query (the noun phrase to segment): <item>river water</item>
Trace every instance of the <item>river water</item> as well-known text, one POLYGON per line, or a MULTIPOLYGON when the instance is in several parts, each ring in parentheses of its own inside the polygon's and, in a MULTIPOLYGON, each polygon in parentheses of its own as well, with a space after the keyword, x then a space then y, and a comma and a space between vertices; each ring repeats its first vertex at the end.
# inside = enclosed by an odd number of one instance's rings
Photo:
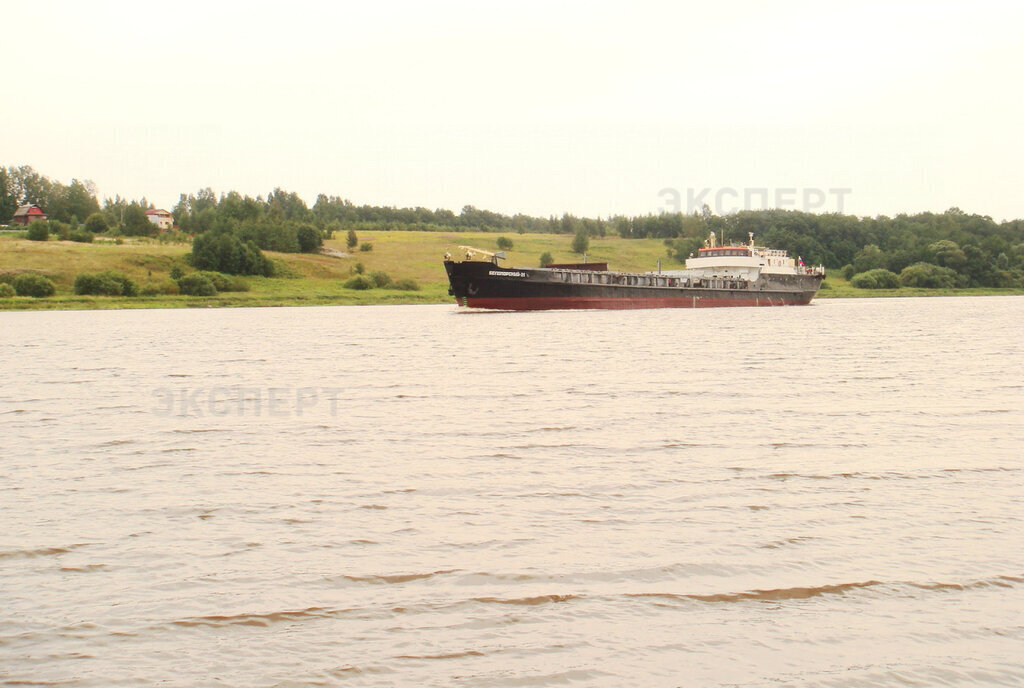
POLYGON ((461 313, 451 306, 0 313, 0 685, 174 686, 1018 686, 1024 684, 1024 343, 1024 297, 817 300, 811 307, 589 312, 461 313))

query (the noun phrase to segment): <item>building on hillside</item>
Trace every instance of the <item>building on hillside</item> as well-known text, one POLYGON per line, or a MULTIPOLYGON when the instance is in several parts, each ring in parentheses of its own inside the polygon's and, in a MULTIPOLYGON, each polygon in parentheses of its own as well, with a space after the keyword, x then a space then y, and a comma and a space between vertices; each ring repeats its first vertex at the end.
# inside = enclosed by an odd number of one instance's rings
POLYGON ((46 221, 48 216, 37 205, 31 204, 26 204, 18 207, 11 220, 11 224, 16 224, 27 225, 34 221, 39 220, 46 221))
POLYGON ((163 209, 151 209, 146 211, 147 218, 161 230, 171 229, 173 226, 173 214, 163 209))

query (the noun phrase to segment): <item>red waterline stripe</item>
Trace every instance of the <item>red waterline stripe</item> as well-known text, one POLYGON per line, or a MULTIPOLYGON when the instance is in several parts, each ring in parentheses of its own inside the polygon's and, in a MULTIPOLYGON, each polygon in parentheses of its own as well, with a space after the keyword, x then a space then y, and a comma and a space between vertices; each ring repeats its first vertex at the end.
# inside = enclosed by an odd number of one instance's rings
POLYGON ((677 298, 658 297, 646 298, 554 297, 463 297, 461 305, 476 308, 502 310, 610 309, 688 308, 805 305, 810 301, 796 298, 771 297, 763 296, 744 298, 691 297, 677 298))

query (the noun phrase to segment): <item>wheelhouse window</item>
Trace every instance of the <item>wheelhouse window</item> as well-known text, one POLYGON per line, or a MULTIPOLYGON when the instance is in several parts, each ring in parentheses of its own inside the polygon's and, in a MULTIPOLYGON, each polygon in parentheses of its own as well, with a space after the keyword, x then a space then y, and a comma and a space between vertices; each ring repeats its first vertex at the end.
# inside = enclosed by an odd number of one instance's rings
POLYGON ((749 250, 744 248, 738 249, 723 249, 703 250, 699 253, 703 257, 743 256, 749 256, 750 254, 749 250))

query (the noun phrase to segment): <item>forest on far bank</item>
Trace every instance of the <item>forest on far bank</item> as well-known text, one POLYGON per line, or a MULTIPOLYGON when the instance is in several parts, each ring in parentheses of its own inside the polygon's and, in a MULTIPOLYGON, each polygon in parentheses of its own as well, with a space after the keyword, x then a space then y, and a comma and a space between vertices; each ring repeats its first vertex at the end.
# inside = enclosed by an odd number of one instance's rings
MULTIPOLYGON (((807 262, 841 270, 849 278, 871 272, 877 280, 861 279, 863 286, 884 286, 896 276, 910 275, 908 284, 965 287, 1024 287, 1024 219, 996 222, 989 216, 970 214, 954 207, 942 213, 927 212, 870 218, 836 213, 817 214, 793 210, 748 210, 718 217, 705 208, 702 214, 667 213, 601 218, 578 217, 568 213, 544 218, 522 214, 508 215, 466 205, 460 210, 359 205, 339 196, 319 194, 311 208, 298 194, 275 188, 264 196, 253 197, 233 191, 218 193, 207 187, 194 193, 182 193, 172 209, 176 229, 163 232, 161 238, 193 242, 200 236, 200 248, 210 245, 214 237, 230 238, 233 252, 240 246, 287 252, 316 250, 322 240, 347 232, 405 230, 449 232, 550 233, 581 235, 596 240, 612 234, 627 238, 656 238, 664 240, 668 258, 681 262, 701 245, 711 230, 724 240, 743 244, 752 232, 757 244, 786 250, 807 262)), ((20 204, 37 204, 48 214, 52 233, 65 239, 71 232, 158 236, 157 227, 147 220, 145 211, 154 207, 145 199, 97 198, 93 182, 74 179, 68 184, 55 181, 27 166, 0 166, 0 224, 6 224, 20 204)))

